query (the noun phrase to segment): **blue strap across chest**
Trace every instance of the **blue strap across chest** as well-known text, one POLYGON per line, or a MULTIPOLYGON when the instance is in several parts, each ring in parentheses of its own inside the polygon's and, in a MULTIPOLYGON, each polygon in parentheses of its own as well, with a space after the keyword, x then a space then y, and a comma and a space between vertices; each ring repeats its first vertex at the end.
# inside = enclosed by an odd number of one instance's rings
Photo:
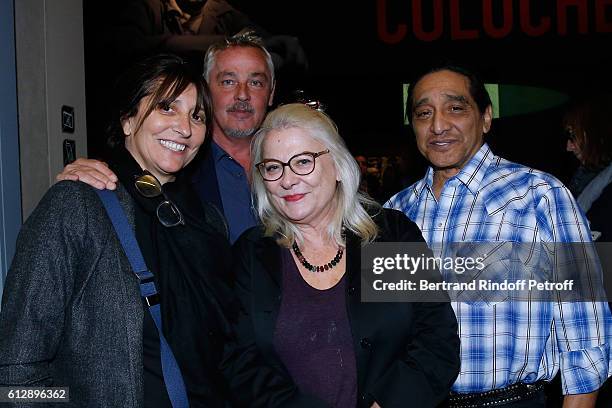
POLYGON ((176 359, 162 331, 161 313, 158 295, 153 275, 147 268, 138 244, 115 192, 107 190, 96 190, 110 218, 114 228, 132 268, 138 279, 142 298, 145 300, 157 328, 160 340, 160 350, 162 370, 165 384, 173 408, 189 407, 184 381, 176 359))

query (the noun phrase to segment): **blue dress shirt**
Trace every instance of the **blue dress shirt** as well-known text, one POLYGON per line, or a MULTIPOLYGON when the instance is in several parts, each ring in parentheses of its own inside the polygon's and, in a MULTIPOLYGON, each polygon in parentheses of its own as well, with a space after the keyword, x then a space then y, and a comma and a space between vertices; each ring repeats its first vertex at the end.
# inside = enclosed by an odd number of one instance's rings
POLYGON ((223 208, 223 211, 229 226, 229 234, 230 242, 233 243, 245 230, 258 224, 257 218, 254 210, 252 206, 251 193, 248 178, 246 173, 242 166, 213 141, 211 144, 212 153, 217 177, 218 186, 223 208))

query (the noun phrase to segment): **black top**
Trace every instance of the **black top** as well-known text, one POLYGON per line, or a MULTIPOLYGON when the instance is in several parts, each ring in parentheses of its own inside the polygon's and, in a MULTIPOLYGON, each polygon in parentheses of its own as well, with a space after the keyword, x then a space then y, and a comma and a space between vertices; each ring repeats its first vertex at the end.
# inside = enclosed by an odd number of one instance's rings
POLYGON ((610 210, 612 207, 612 184, 605 187, 601 194, 592 204, 586 215, 589 221, 591 230, 601 233, 601 236, 596 240, 599 242, 612 242, 612 219, 610 215, 610 210))
MULTIPOLYGON (((174 353, 186 384, 190 406, 223 407, 228 394, 227 387, 218 370, 218 365, 222 355, 224 339, 229 333, 226 317, 233 313, 234 303, 229 281, 230 246, 223 234, 207 216, 202 204, 192 190, 189 181, 184 177, 178 176, 174 182, 164 184, 163 189, 166 195, 180 209, 186 224, 170 228, 160 225, 156 215, 156 208, 164 197, 150 198, 142 197, 134 188, 134 178, 142 174, 142 169, 126 150, 122 148, 115 153, 111 167, 135 202, 135 234, 146 264, 154 275, 160 299, 163 332, 174 353)), ((170 407, 162 376, 157 331, 147 309, 143 326, 144 380, 145 407, 170 407)))
POLYGON ((599 170, 591 169, 585 167, 581 165, 576 170, 568 184, 568 188, 572 193, 577 198, 584 189, 593 179, 599 172, 599 170))
POLYGON ((319 290, 309 285, 302 277, 288 249, 282 249, 282 289, 283 295, 274 335, 274 348, 293 379, 301 390, 319 398, 333 407, 355 408, 357 400, 357 378, 355 358, 350 327, 345 304, 345 280, 344 276, 334 287, 324 290, 319 290))
MULTIPOLYGON (((160 345, 160 339, 154 322, 149 312, 145 313, 143 323, 143 372, 144 394, 144 408, 164 407, 171 408, 171 403, 165 385, 161 366, 160 345)), ((143 305, 146 311, 146 306, 143 301, 143 305)))

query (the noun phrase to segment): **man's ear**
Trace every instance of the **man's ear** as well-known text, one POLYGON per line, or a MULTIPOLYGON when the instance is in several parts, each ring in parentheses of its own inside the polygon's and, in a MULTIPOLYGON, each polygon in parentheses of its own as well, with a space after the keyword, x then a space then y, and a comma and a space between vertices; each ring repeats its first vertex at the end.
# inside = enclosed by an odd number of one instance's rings
POLYGON ((271 90, 268 102, 268 107, 271 107, 273 104, 275 89, 276 84, 276 80, 274 80, 273 84, 272 82, 271 90))
POLYGON ((490 104, 485 110, 484 114, 483 115, 483 129, 482 129, 484 134, 488 133, 491 127, 492 119, 492 107, 490 104))

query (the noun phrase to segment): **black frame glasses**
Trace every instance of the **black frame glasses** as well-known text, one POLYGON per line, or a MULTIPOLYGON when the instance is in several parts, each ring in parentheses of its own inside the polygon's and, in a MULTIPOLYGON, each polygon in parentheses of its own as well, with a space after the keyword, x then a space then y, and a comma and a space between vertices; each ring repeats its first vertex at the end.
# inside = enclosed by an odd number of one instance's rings
POLYGON ((158 179, 149 172, 145 170, 143 174, 135 179, 135 187, 139 194, 147 198, 154 198, 162 195, 165 199, 156 207, 156 214, 159 221, 164 227, 172 227, 185 224, 182 214, 178 208, 166 195, 163 191, 162 186, 158 179))
POLYGON ((285 167, 289 167, 294 174, 304 176, 312 173, 316 166, 316 158, 322 155, 329 153, 329 149, 327 149, 322 151, 314 153, 315 152, 303 152, 295 155, 290 158, 287 162, 283 162, 279 160, 273 159, 266 159, 256 164, 257 170, 258 168, 260 176, 266 181, 274 181, 278 180, 282 178, 284 174, 285 167), (306 171, 302 171, 298 170, 294 167, 296 164, 295 160, 301 156, 312 156, 312 168, 306 171), (280 173, 277 177, 272 177, 266 176, 266 171, 265 166, 271 163, 275 163, 282 167, 280 173))

